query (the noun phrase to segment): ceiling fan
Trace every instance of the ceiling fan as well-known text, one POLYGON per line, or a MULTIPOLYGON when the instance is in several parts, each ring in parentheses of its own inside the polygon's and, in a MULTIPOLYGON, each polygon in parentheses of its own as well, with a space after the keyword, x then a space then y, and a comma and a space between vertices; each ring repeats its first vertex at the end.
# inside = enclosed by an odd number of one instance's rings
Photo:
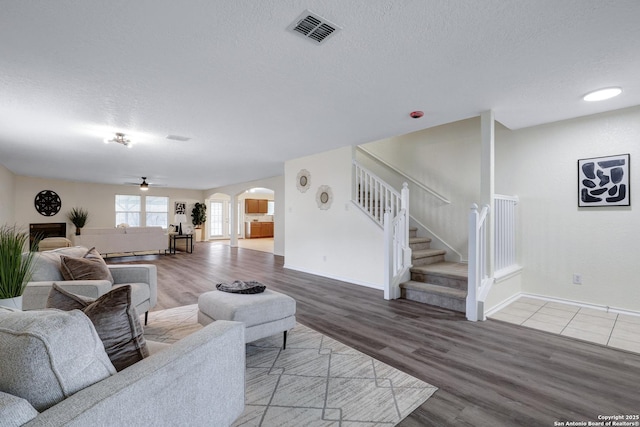
POLYGON ((147 177, 142 176, 144 177, 141 177, 142 181, 143 182, 137 183, 139 182, 125 182, 125 185, 134 185, 139 186, 140 190, 142 191, 146 191, 151 187, 166 187, 166 184, 160 184, 148 183, 147 181, 147 177))

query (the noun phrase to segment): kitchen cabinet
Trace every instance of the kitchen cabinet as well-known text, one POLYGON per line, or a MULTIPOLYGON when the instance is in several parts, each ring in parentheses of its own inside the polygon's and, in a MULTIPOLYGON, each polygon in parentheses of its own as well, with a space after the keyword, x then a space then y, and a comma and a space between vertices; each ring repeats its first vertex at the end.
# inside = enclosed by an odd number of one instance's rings
POLYGON ((245 199, 245 213, 254 214, 266 214, 268 211, 268 200, 264 199, 245 199))
POLYGON ((264 222, 262 225, 262 237, 273 237, 274 235, 274 223, 272 222, 264 222))
POLYGON ((273 237, 274 231, 273 222, 268 222, 252 221, 245 223, 245 238, 254 238, 273 237))

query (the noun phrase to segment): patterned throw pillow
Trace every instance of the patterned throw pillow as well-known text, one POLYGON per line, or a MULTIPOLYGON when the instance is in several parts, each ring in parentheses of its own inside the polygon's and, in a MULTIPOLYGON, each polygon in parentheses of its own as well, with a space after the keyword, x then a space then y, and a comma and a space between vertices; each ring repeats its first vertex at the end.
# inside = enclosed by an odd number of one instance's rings
POLYGON ((141 324, 135 308, 131 303, 131 286, 120 286, 95 300, 85 297, 73 294, 54 284, 50 292, 47 303, 47 308, 55 308, 63 310, 79 309, 87 315, 92 322, 114 367, 119 371, 141 360, 149 355, 141 324))
POLYGON ((259 282, 255 281, 244 281, 236 280, 231 284, 221 283, 216 285, 216 288, 220 291, 232 293, 247 294, 254 294, 264 292, 266 286, 259 282))
POLYGON ((67 256, 61 254, 61 272, 65 280, 108 280, 113 284, 114 280, 110 271, 106 263, 94 246, 81 258, 67 256))

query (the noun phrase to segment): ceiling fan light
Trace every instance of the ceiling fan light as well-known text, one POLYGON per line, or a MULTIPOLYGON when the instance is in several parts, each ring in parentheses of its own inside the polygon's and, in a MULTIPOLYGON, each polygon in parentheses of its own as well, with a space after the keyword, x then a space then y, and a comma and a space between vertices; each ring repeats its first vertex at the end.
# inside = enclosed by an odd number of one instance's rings
POLYGON ((146 181, 146 177, 141 177, 143 178, 143 182, 140 185, 140 190, 143 191, 147 191, 149 187, 149 185, 146 181))
POLYGON ((608 88, 600 89, 589 93, 583 96, 583 100, 590 102, 604 100, 612 98, 621 94, 622 90, 620 87, 610 87, 608 88))
POLYGON ((116 132, 118 133, 115 133, 115 137, 110 139, 104 139, 104 142, 108 144, 108 143, 113 142, 120 144, 128 148, 131 148, 132 144, 131 145, 131 140, 127 139, 125 134, 120 132, 116 132))

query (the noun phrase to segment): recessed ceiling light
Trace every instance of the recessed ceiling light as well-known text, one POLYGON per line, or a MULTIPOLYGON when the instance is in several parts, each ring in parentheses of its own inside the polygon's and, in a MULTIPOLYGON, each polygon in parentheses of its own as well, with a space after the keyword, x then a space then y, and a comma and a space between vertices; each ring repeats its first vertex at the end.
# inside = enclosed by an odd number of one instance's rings
POLYGON ((618 87, 611 87, 597 90, 587 94, 582 98, 586 101, 599 101, 609 99, 619 95, 622 91, 622 89, 618 87))

